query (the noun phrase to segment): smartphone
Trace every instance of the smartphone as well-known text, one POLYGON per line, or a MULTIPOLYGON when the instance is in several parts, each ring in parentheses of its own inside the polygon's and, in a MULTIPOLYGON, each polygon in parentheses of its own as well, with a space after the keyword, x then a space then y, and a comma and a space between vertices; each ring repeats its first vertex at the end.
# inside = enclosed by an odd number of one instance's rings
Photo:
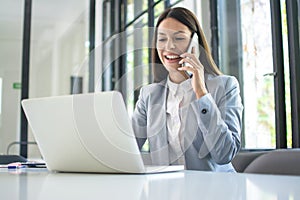
MULTIPOLYGON (((191 53, 192 53, 192 49, 194 46, 194 53, 197 58, 199 58, 200 54, 199 44, 197 33, 193 33, 193 35, 188 47, 186 51, 186 52, 191 53)), ((187 71, 185 71, 185 74, 190 78, 192 77, 192 73, 187 71)), ((184 66, 188 65, 187 63, 183 63, 182 66, 184 66)))

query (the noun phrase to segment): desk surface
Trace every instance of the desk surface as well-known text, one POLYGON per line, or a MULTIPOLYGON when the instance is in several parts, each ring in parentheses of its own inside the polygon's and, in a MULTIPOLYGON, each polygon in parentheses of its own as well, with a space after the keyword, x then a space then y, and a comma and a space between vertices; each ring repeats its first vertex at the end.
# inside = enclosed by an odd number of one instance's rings
POLYGON ((128 199, 132 200, 139 199, 146 200, 151 199, 155 200, 166 199, 174 200, 181 199, 185 200, 194 199, 206 199, 210 200, 215 199, 229 200, 246 199, 278 199, 289 199, 293 200, 300 199, 300 176, 289 176, 267 175, 220 173, 193 171, 186 171, 171 173, 144 175, 121 175, 105 174, 53 173, 49 172, 45 169, 22 169, 9 171, 6 169, 0 169, 0 199, 19 200, 34 200, 39 199, 44 200, 51 199, 70 199, 74 200, 81 199, 128 199))

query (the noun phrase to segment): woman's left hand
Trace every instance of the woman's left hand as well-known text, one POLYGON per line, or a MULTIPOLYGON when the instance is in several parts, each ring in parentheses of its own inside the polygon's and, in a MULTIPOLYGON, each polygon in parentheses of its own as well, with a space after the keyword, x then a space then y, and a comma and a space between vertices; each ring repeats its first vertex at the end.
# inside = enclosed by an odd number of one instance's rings
POLYGON ((195 47, 192 48, 192 53, 185 53, 179 56, 183 59, 178 63, 181 64, 185 63, 185 65, 177 69, 180 71, 187 71, 192 73, 193 74, 192 79, 192 86, 197 98, 198 99, 207 94, 208 92, 205 85, 204 72, 204 67, 194 53, 195 49, 195 47))

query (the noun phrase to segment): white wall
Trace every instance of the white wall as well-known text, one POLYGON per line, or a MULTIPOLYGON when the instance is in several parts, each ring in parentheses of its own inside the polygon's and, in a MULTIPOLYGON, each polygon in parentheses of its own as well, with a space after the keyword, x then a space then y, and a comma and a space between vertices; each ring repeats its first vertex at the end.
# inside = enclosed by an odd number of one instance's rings
MULTIPOLYGON (((3 77, 2 88, 2 107, 1 111, 0 142, 0 154, 6 154, 7 149, 10 143, 14 142, 19 140, 20 108, 20 89, 13 89, 13 83, 20 81, 20 70, 16 69, 11 69, 7 68, 5 69, 1 69, 2 72, 1 75, 3 77)), ((13 146, 8 153, 14 154, 18 154, 19 149, 18 146, 13 146)))

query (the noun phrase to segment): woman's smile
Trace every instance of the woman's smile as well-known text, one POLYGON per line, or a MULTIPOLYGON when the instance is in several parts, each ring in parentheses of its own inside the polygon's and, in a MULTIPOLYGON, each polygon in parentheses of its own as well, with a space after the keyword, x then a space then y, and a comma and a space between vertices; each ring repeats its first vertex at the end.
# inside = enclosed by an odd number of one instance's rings
POLYGON ((182 58, 178 55, 174 54, 165 54, 164 56, 166 64, 167 63, 177 63, 178 65, 178 63, 181 59, 182 58))

